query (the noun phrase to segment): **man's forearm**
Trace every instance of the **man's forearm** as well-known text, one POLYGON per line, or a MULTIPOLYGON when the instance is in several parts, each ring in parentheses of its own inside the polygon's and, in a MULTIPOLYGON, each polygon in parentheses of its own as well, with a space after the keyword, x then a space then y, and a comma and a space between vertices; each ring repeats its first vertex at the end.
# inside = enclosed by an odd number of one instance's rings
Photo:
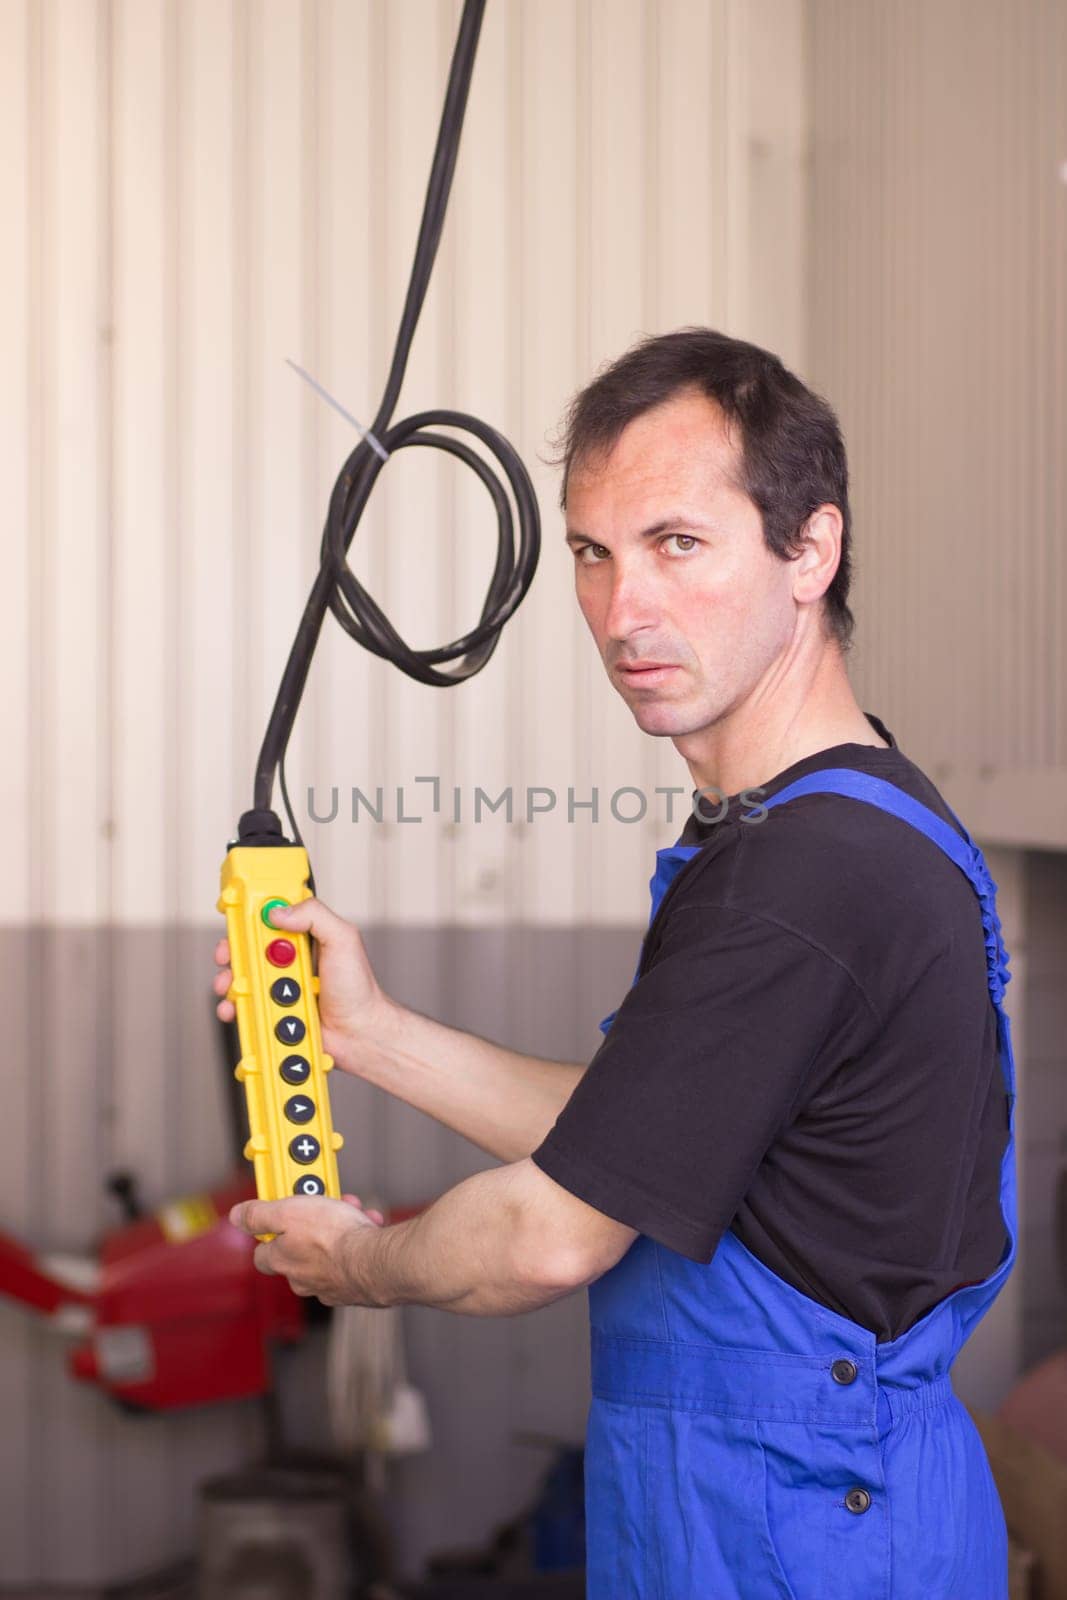
POLYGON ((456 1030, 391 1002, 373 1032, 353 1039, 338 1064, 452 1128, 495 1157, 511 1163, 529 1155, 544 1139, 584 1072, 584 1065, 556 1062, 520 1054, 469 1033, 456 1030))
POLYGON ((513 1165, 474 1175, 439 1198, 427 1211, 407 1222, 386 1229, 362 1228, 348 1238, 344 1269, 350 1303, 381 1306, 409 1303, 433 1306, 469 1315, 508 1315, 533 1310, 569 1293, 584 1279, 574 1241, 568 1240, 566 1229, 542 1226, 523 1199, 522 1167, 513 1165))

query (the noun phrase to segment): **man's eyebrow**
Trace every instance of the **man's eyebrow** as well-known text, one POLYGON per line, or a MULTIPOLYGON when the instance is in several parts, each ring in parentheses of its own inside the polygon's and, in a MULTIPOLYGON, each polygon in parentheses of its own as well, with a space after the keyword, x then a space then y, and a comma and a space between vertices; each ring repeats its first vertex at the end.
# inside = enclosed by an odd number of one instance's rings
MULTIPOLYGON (((647 539, 671 530, 686 528, 700 528, 709 531, 718 531, 720 525, 713 521, 701 519, 690 515, 672 515, 641 531, 636 537, 643 539, 647 539)), ((569 545, 579 542, 584 543, 597 543, 576 529, 568 529, 565 536, 565 542, 569 545)))

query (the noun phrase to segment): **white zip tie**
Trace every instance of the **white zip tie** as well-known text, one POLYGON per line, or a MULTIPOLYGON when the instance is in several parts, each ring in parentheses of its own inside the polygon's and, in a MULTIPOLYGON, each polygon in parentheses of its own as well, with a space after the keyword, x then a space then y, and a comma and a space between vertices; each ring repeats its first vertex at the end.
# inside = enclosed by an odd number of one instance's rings
POLYGON ((286 362, 330 405, 347 421, 351 424, 372 447, 384 462, 389 459, 389 455, 372 431, 366 429, 304 369, 289 358, 285 358, 286 362))

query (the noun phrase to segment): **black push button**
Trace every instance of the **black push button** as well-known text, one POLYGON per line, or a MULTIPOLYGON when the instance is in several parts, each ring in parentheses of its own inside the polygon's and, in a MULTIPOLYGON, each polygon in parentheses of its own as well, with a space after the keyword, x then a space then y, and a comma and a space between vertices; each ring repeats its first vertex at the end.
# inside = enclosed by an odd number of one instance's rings
POLYGON ((325 1194, 325 1183, 321 1178, 315 1175, 309 1174, 300 1178, 295 1185, 293 1191, 295 1195, 317 1196, 325 1194))
POLYGON ((856 1487, 849 1491, 845 1498, 845 1504, 848 1510, 855 1514, 861 1514, 867 1511, 871 1504, 871 1495, 863 1488, 856 1487))
POLYGON ((289 1148, 290 1156, 299 1164, 308 1165, 320 1155, 320 1146, 318 1140, 312 1136, 305 1133, 291 1141, 289 1148))
POLYGON ((279 1021, 275 1028, 276 1037, 286 1044, 297 1044, 303 1040, 306 1031, 304 1022, 299 1017, 288 1017, 279 1021))
POLYGON ((298 1054, 293 1054, 284 1058, 280 1065, 279 1070, 281 1077, 286 1083, 296 1086, 301 1085, 308 1080, 310 1073, 310 1065, 306 1058, 298 1054))
POLYGON ((284 1112, 287 1119, 292 1122, 302 1124, 309 1122, 315 1116, 315 1106, 310 1097, 302 1096, 293 1096, 284 1104, 284 1112))
POLYGON ((831 1374, 834 1381, 841 1385, 849 1385, 854 1382, 858 1374, 858 1369, 855 1363, 847 1359, 839 1359, 834 1361, 831 1367, 831 1374))
POLYGON ((293 1005, 301 998, 301 986, 294 978, 282 977, 275 980, 271 986, 270 992, 273 1000, 279 1005, 287 1007, 293 1005))

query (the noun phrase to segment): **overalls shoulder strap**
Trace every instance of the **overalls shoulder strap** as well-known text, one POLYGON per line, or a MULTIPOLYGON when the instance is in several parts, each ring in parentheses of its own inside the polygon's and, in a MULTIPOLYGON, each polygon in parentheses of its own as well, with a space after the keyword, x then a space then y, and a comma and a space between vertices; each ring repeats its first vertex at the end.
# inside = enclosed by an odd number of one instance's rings
POLYGON ((828 768, 804 776, 761 803, 767 810, 804 795, 829 792, 866 802, 894 815, 923 833, 952 860, 970 881, 980 901, 987 955, 987 974, 992 998, 999 1011, 1010 976, 995 897, 997 886, 991 876, 982 853, 956 814, 946 806, 959 828, 959 832, 928 807, 889 781, 847 768, 828 768))
POLYGON ((964 837, 928 807, 889 781, 847 768, 829 768, 817 771, 797 780, 759 804, 767 810, 795 798, 814 793, 834 793, 870 803, 897 816, 922 832, 941 848, 974 882, 977 862, 984 866, 980 851, 950 807, 964 837))
MULTIPOLYGON (((996 903, 996 884, 990 874, 982 852, 956 814, 945 805, 958 827, 954 828, 930 808, 888 780, 848 768, 824 768, 796 780, 762 802, 747 816, 753 821, 759 809, 769 810, 805 795, 831 793, 868 803, 901 819, 931 839, 967 877, 979 899, 986 948, 988 984, 1002 1033, 1010 1026, 1001 1005, 1011 976, 996 903)), ((673 880, 702 847, 676 845, 657 851, 656 870, 651 881, 651 922, 673 880)), ((598 1025, 606 1035, 616 1015, 615 1010, 598 1025)), ((1014 1081, 1008 1084, 1009 1095, 1014 1102, 1014 1081)), ((633 981, 637 981, 640 959, 633 981)))

